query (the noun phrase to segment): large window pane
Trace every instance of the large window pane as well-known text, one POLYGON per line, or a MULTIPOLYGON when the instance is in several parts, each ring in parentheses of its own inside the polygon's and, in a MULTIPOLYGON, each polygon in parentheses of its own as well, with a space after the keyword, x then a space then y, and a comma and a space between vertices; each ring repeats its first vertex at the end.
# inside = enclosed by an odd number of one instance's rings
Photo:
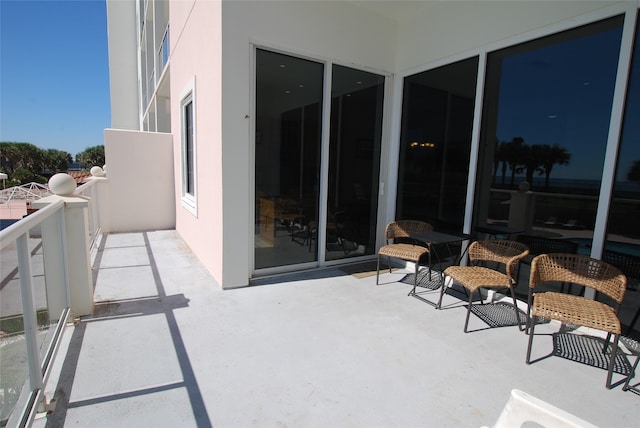
POLYGON ((591 240, 593 231, 608 133, 622 29, 622 17, 617 17, 492 53, 488 57, 483 124, 475 201, 474 224, 478 227, 488 223, 509 225, 527 232, 553 237, 591 240), (530 192, 518 192, 518 186, 525 181, 531 185, 530 192))
POLYGON ((396 219, 418 219, 428 221, 438 228, 461 232, 463 224, 474 108, 478 58, 473 58, 405 78, 404 91, 396 215, 396 219))
POLYGON ((635 330, 640 332, 640 321, 635 317, 640 306, 640 223, 637 219, 640 215, 640 58, 640 28, 636 28, 636 32, 632 64, 626 99, 625 110, 613 197, 610 207, 608 223, 608 234, 603 256, 605 260, 617 265, 628 276, 629 286, 620 313, 621 322, 626 325, 630 325, 635 320, 635 330))
POLYGON ((370 73, 334 65, 332 71, 332 105, 328 197, 328 211, 326 240, 327 244, 326 259, 331 260, 375 253, 377 205, 384 90, 384 77, 370 73))
POLYGON ((256 56, 256 86, 255 185, 256 192, 255 269, 304 263, 316 260, 317 237, 315 233, 318 208, 319 171, 323 75, 323 65, 315 62, 258 49, 256 56))

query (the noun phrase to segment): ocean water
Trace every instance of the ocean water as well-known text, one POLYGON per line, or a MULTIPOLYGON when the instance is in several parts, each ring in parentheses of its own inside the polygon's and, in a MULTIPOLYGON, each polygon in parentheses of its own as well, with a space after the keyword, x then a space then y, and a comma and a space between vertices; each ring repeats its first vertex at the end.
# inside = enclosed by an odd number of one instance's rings
MULTIPOLYGON (((601 180, 587 179, 561 178, 556 178, 550 177, 549 184, 550 189, 556 188, 599 191, 601 184, 601 180)), ((615 185, 615 190, 625 192, 636 192, 640 193, 640 183, 625 181, 617 181, 615 185)), ((534 176, 532 186, 533 190, 542 191, 545 187, 545 177, 534 176)), ((514 182, 517 185, 522 182, 527 180, 525 176, 516 176, 514 182)), ((494 183, 500 186, 502 177, 499 174, 494 183)), ((510 177, 508 176, 505 181, 506 186, 510 184, 510 177)))

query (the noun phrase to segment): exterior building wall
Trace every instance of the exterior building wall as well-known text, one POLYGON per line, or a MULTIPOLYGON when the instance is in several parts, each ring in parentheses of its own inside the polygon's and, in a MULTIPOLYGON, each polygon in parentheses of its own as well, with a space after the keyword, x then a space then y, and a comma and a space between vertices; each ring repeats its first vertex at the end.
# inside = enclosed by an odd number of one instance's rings
MULTIPOLYGON (((171 44, 170 48, 171 88, 171 127, 174 137, 173 148, 176 218, 176 229, 220 285, 226 283, 226 274, 223 270, 223 258, 225 241, 236 239, 232 230, 223 232, 223 192, 222 171, 223 165, 222 142, 222 110, 222 96, 221 1, 181 1, 170 3, 171 44), (192 84, 194 89, 196 166, 196 185, 197 215, 187 209, 182 205, 181 100, 184 90, 192 84)), ((226 191, 233 195, 233 186, 226 191)))
POLYGON ((424 11, 424 15, 410 15, 399 27, 397 50, 397 71, 405 70, 431 63, 485 47, 494 43, 575 18, 582 15, 625 2, 613 1, 562 1, 544 2, 532 0, 502 2, 486 1, 468 1, 436 2, 424 11))
POLYGON ((111 112, 111 128, 134 130, 139 128, 137 55, 136 6, 135 2, 115 1, 107 0, 108 42, 111 112))
POLYGON ((330 60, 341 64, 387 72, 394 68, 396 27, 395 22, 344 2, 223 2, 223 37, 222 134, 223 182, 224 262, 224 288, 248 285, 254 248, 251 234, 254 226, 253 209, 253 146, 252 117, 254 109, 254 46, 269 48, 318 60, 330 60))
MULTIPOLYGON (((246 287, 252 274, 254 191, 253 119, 255 100, 255 46, 284 53, 398 76, 386 95, 391 114, 385 119, 392 129, 391 136, 383 139, 383 153, 396 154, 382 159, 381 171, 388 171, 389 182, 386 186, 386 219, 392 218, 395 196, 393 175, 397 169, 397 145, 402 104, 401 81, 404 75, 456 57, 477 52, 499 42, 528 34, 555 24, 569 22, 580 16, 625 2, 593 1, 435 2, 397 20, 387 18, 348 2, 311 1, 299 2, 275 1, 189 1, 170 2, 171 127, 173 135, 174 216, 176 229, 223 288, 246 287), (195 82, 196 108, 197 215, 188 211, 181 205, 181 130, 180 97, 190 82, 195 82)), ((117 38, 118 46, 132 46, 134 63, 119 63, 126 55, 122 52, 109 58, 112 77, 112 112, 125 108, 136 109, 135 113, 122 111, 114 126, 127 127, 130 116, 138 122, 137 101, 114 97, 114 90, 121 90, 135 78, 135 2, 132 11, 119 10, 114 16, 113 2, 109 1, 110 53, 113 38, 117 38), (111 30, 127 13, 131 13, 129 25, 133 28, 133 40, 121 40, 111 30)), ((128 98, 137 92, 129 89, 128 98)), ((109 178, 114 172, 109 164, 109 178)))
POLYGON ((107 129, 104 136, 105 144, 105 157, 109 160, 107 173, 110 185, 107 223, 111 233, 175 228, 175 207, 173 197, 174 180, 172 150, 172 135, 164 133, 151 133, 134 131, 107 129))

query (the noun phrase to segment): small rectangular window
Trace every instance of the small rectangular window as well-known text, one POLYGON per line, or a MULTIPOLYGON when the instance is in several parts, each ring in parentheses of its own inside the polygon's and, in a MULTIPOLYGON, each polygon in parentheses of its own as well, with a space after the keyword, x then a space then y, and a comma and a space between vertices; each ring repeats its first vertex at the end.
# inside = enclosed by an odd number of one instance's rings
POLYGON ((182 171, 182 205, 194 214, 197 214, 196 207, 197 196, 196 175, 196 148, 195 115, 195 108, 194 85, 191 83, 181 99, 181 142, 182 148, 181 153, 182 157, 181 161, 182 171))

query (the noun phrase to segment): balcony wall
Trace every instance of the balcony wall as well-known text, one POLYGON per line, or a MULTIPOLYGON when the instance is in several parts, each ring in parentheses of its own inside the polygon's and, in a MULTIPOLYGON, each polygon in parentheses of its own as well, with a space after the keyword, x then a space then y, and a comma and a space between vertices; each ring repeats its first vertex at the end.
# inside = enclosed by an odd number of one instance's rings
POLYGON ((105 156, 108 162, 107 169, 110 182, 109 191, 109 203, 104 212, 108 218, 109 232, 122 232, 170 229, 175 228, 175 213, 172 134, 154 133, 108 129, 105 132, 105 156))

